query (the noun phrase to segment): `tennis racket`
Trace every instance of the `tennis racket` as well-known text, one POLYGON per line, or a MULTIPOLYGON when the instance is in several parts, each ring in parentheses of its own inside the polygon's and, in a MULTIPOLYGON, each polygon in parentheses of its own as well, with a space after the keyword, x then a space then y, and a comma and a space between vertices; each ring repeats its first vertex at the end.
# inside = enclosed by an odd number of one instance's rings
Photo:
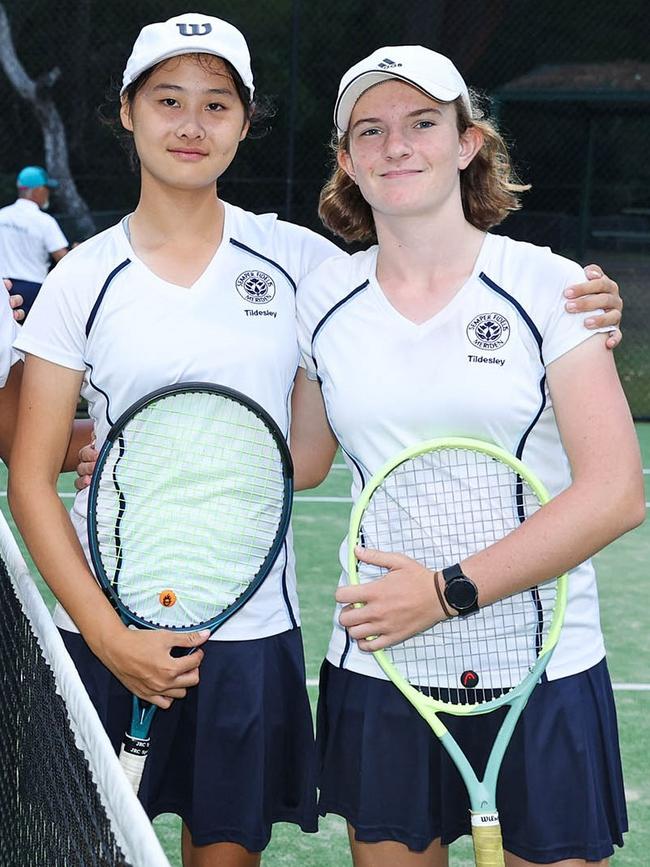
MULTIPOLYGON (((101 450, 89 489, 88 526, 89 546, 96 577, 125 624, 139 628, 182 631, 215 630, 232 617, 256 591, 270 571, 283 544, 289 524, 293 490, 293 467, 286 441, 273 419, 256 403, 232 389, 194 381, 162 388, 142 398, 125 412, 113 426, 101 450)), ((130 731, 126 733, 119 759, 137 795, 149 747, 149 733, 156 707, 134 696, 130 731)))
MULTIPOLYGON (((510 596, 467 616, 452 617, 403 642, 373 653, 382 669, 429 724, 461 774, 469 795, 475 862, 480 867, 503 867, 504 856, 496 802, 496 787, 501 762, 519 716, 545 668, 558 639, 566 604, 567 578, 566 574, 526 591, 510 596), (492 748, 482 780, 477 775, 458 744, 438 716, 439 712, 465 717, 488 713, 504 705, 510 706, 492 748)), ((549 499, 544 487, 520 461, 492 444, 466 438, 434 439, 402 452, 377 472, 365 487, 351 515, 349 535, 349 581, 355 585, 381 577, 387 570, 356 561, 355 545, 406 554, 433 571, 448 567, 504 538, 549 499)))

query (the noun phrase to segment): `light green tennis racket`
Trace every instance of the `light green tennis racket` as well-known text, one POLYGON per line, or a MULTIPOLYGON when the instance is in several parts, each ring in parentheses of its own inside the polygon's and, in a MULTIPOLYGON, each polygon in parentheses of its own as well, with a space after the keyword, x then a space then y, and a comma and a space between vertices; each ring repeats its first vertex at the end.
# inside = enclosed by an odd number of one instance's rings
MULTIPOLYGON (((567 580, 566 574, 522 593, 507 597, 470 615, 450 618, 402 643, 373 653, 386 674, 429 724, 461 774, 468 791, 476 866, 481 867, 504 867, 502 838, 496 803, 496 786, 502 759, 518 719, 547 664, 559 636, 566 604, 567 580), (444 713, 467 717, 491 712, 504 705, 510 706, 493 747, 481 780, 437 714, 444 713)), ((465 438, 447 438, 427 441, 394 457, 366 485, 352 513, 349 534, 349 577, 352 584, 378 579, 385 570, 356 561, 354 549, 357 544, 382 551, 403 553, 433 570, 442 570, 503 539, 550 498, 542 485, 518 459, 491 443, 465 438)))

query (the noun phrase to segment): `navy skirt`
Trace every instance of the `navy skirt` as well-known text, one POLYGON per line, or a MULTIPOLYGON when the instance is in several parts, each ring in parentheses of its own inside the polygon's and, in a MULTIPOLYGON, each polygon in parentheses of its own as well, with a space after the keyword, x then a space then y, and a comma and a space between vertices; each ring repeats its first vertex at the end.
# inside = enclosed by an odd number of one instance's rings
MULTIPOLYGON (((537 685, 518 723, 500 769, 497 798, 505 850, 540 865, 570 858, 598 861, 612 855, 614 844, 622 846, 627 823, 614 700, 605 660, 586 672, 537 685)), ((396 841, 415 851, 423 851, 437 837, 446 845, 470 832, 469 799, 459 773, 425 722, 392 683, 341 669, 325 662, 321 671, 317 742, 320 765, 320 814, 332 812, 343 816, 355 830, 356 839, 363 842, 396 841)), ((477 771, 482 773, 506 709, 466 720, 448 715, 440 716, 477 771)))
MULTIPOLYGON (((230 841, 257 853, 268 845, 273 822, 293 822, 309 833, 317 830, 313 727, 306 689, 302 640, 299 628, 271 637, 248 641, 206 642, 198 686, 189 690, 185 699, 174 701, 170 709, 156 711, 151 730, 151 745, 139 794, 150 819, 163 812, 178 813, 188 828, 195 846, 230 841)), ((62 630, 63 638, 117 753, 130 723, 132 696, 92 653, 80 635, 62 630)))
POLYGON ((35 301, 42 284, 40 283, 12 278, 8 278, 12 280, 12 288, 9 293, 12 295, 20 295, 24 298, 22 308, 26 317, 35 301))

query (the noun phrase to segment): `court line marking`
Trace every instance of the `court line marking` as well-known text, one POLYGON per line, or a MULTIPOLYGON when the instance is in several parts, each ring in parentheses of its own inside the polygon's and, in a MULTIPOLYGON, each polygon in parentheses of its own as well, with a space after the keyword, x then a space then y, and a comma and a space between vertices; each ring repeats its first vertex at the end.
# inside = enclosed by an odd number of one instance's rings
MULTIPOLYGON (((612 686, 615 692, 616 691, 650 692, 650 683, 613 683, 612 686)), ((307 687, 317 687, 319 683, 318 678, 307 678, 306 683, 307 687)))
MULTIPOLYGON (((320 496, 295 496, 293 501, 300 502, 327 503, 351 503, 352 499, 348 497, 320 496)), ((75 498, 76 494, 72 492, 59 492, 58 494, 60 498, 69 499, 75 498)), ((4 490, 0 492, 0 496, 6 498, 8 491, 4 490)))
POLYGON ((296 495, 294 498, 294 502, 304 502, 327 503, 352 503, 352 497, 320 496, 304 496, 296 495))
POLYGON ((640 683, 613 683, 612 686, 615 691, 650 691, 650 684, 640 683))
MULTIPOLYGON (((306 496, 296 495, 293 502, 302 503, 345 503, 349 504, 353 502, 352 498, 348 497, 322 496, 306 496)), ((69 492, 59 492, 59 497, 63 499, 70 499, 75 498, 76 494, 69 492)), ((0 497, 7 498, 7 491, 0 491, 0 497)), ((650 509, 650 500, 645 503, 646 509, 650 509)))

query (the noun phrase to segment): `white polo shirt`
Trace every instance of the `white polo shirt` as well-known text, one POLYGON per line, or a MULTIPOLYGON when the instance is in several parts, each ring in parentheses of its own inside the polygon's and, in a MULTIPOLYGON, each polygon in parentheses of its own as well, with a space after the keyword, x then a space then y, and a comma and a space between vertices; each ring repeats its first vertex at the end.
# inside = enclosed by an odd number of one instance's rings
POLYGON ((2 276, 34 282, 42 283, 47 275, 50 263, 50 254, 68 246, 68 241, 54 218, 41 210, 36 202, 26 199, 18 199, 14 204, 0 209, 0 269, 2 276))
MULTIPOLYGON (((471 277, 443 310, 418 325, 402 316, 390 303, 376 280, 377 248, 326 262, 299 284, 298 297, 298 322, 301 351, 309 378, 319 378, 330 423, 342 447, 353 477, 351 494, 354 500, 370 477, 398 452, 431 437, 466 436, 490 441, 521 457, 554 497, 571 483, 570 466, 561 441, 545 376, 545 366, 593 335, 583 325, 584 316, 565 313, 563 293, 566 286, 585 280, 580 266, 545 249, 488 233, 471 277)), ((589 561, 571 571, 568 607, 561 639, 547 670, 551 679, 587 669, 604 656, 594 569, 589 561)), ((377 677, 384 676, 371 654, 361 652, 338 622, 339 605, 327 658, 334 664, 377 677)), ((341 546, 342 583, 346 583, 347 542, 341 546)))
MULTIPOLYGON (((279 221, 275 214, 255 215, 226 204, 223 240, 206 270, 189 289, 174 285, 155 275, 135 254, 120 223, 72 250, 48 276, 16 343, 21 350, 85 373, 81 392, 87 401, 100 448, 110 427, 130 405, 154 389, 182 381, 206 381, 229 386, 251 397, 268 411, 286 435, 289 427, 289 398, 299 359, 295 318, 295 283, 320 263, 339 251, 332 243, 307 229, 279 221)), ((299 624, 294 559, 290 536, 273 569, 253 598, 214 635, 216 640, 249 639, 275 634, 299 624)), ((70 515, 89 562, 86 522, 87 490, 77 495, 70 515)), ((66 629, 74 628, 71 621, 59 607, 54 619, 66 629)))

